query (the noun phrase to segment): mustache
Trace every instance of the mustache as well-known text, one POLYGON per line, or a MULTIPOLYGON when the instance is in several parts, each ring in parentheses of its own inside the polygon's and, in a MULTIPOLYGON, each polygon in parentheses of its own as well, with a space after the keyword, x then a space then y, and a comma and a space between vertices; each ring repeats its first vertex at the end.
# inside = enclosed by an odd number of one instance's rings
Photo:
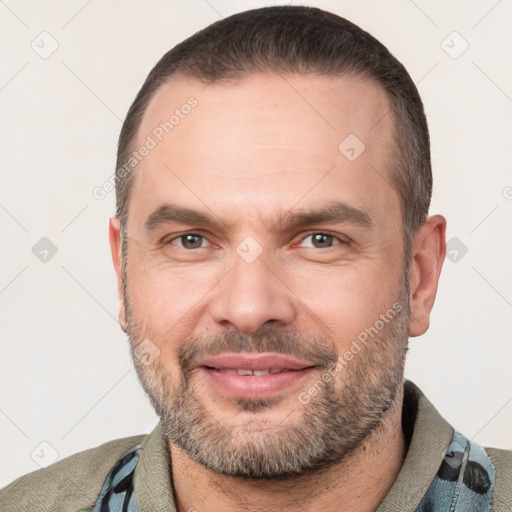
POLYGON ((207 356, 212 356, 227 352, 237 353, 244 352, 254 352, 259 353, 270 352, 293 357, 309 362, 314 365, 327 369, 338 361, 338 354, 334 347, 330 345, 323 339, 316 337, 309 337, 292 331, 260 330, 254 333, 249 334, 238 331, 225 331, 217 335, 209 336, 192 336, 186 339, 178 351, 178 361, 184 373, 188 375, 193 368, 197 366, 199 360, 207 356))

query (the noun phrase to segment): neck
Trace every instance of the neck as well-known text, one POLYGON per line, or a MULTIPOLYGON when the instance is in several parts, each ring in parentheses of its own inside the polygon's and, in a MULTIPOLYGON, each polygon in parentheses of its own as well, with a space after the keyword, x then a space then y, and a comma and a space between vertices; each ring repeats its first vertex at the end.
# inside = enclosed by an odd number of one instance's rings
POLYGON ((351 456, 334 466, 316 473, 281 481, 270 481, 233 478, 217 474, 190 459, 185 453, 171 445, 173 483, 178 512, 198 511, 205 509, 211 512, 248 511, 288 512, 295 511, 308 512, 319 511, 374 512, 391 488, 399 472, 405 456, 406 448, 401 422, 403 396, 399 395, 395 403, 395 407, 389 411, 382 423, 351 456))

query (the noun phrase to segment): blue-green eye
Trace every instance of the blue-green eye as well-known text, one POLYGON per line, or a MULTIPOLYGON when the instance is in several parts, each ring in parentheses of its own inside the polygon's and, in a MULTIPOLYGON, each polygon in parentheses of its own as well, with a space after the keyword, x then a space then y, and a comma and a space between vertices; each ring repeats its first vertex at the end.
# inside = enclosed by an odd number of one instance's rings
POLYGON ((185 249, 194 249, 201 248, 206 240, 204 236, 193 233, 187 233, 168 241, 185 249), (179 244, 174 242, 179 241, 179 244))
POLYGON ((300 245, 302 246, 306 240, 311 239, 311 245, 305 245, 306 247, 310 247, 318 249, 329 248, 335 245, 338 245, 343 242, 337 237, 326 233, 318 232, 309 235, 303 239, 300 245))
MULTIPOLYGON (((340 238, 330 234, 321 232, 316 232, 307 236, 300 242, 299 246, 317 249, 326 249, 347 242, 340 238)), ((178 246, 179 247, 188 250, 198 249, 204 247, 208 244, 208 240, 203 236, 196 233, 187 233, 171 239, 167 243, 178 246)))

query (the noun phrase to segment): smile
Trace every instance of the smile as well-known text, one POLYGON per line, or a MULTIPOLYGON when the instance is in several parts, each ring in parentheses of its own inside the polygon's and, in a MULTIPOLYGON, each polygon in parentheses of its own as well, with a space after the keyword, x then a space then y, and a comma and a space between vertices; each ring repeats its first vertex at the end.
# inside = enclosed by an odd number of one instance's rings
POLYGON ((223 353, 201 359, 195 367, 200 377, 206 385, 209 392, 219 393, 230 398, 243 398, 250 399, 270 397, 285 393, 291 394, 303 388, 304 381, 319 367, 312 362, 301 360, 297 358, 274 353, 223 353))
POLYGON ((219 368, 207 367, 208 369, 213 370, 220 372, 224 372, 229 374, 243 376, 256 376, 273 375, 285 372, 294 371, 286 368, 282 369, 276 368, 252 370, 253 369, 239 368, 219 368))

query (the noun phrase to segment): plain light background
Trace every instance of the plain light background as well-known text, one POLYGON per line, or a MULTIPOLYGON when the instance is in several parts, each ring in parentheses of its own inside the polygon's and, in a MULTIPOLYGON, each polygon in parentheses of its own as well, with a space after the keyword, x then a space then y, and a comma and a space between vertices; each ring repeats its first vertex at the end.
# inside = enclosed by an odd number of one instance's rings
MULTIPOLYGON (((6 0, 0 3, 1 44, 0 97, 1 170, 0 175, 0 304, 2 333, 0 367, 0 487, 21 475, 76 452, 119 437, 149 432, 157 422, 132 369, 127 342, 118 325, 116 283, 108 246, 107 223, 114 210, 114 193, 99 201, 91 193, 113 174, 117 139, 126 112, 148 72, 165 51, 204 26, 237 11, 282 3, 246 0, 134 1, 93 0, 51 1, 6 0), (56 254, 43 263, 31 250, 45 236, 58 248, 56 254)), ((446 260, 428 334, 411 340, 406 375, 417 383, 454 427, 479 443, 512 449, 512 350, 510 339, 512 304, 512 172, 512 3, 508 0, 450 1, 395 0, 389 1, 354 0, 305 2, 345 16, 381 40, 405 66, 419 87, 430 123, 435 186, 431 212, 447 216, 451 258, 446 260)))

